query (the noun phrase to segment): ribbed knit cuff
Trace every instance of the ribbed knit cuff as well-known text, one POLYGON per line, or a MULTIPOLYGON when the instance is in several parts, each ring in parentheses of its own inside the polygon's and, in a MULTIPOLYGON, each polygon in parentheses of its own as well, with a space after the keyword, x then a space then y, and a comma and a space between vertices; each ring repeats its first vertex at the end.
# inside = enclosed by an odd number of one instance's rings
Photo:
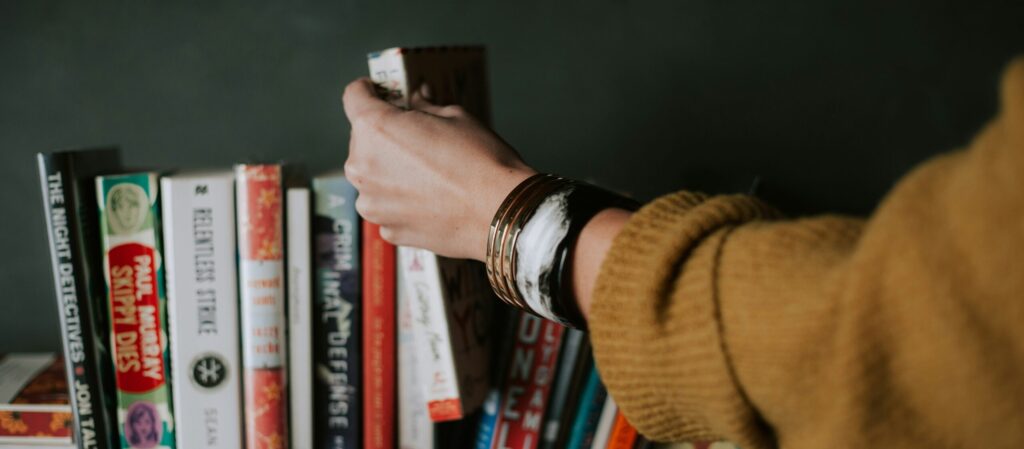
POLYGON ((774 211, 752 198, 744 196, 708 197, 700 194, 681 192, 660 198, 635 213, 617 237, 603 263, 595 288, 589 323, 597 366, 609 391, 629 421, 645 436, 658 441, 699 440, 726 437, 747 449, 772 447, 771 431, 760 421, 736 382, 720 330, 715 281, 720 247, 734 226, 744 222, 774 215, 774 211))

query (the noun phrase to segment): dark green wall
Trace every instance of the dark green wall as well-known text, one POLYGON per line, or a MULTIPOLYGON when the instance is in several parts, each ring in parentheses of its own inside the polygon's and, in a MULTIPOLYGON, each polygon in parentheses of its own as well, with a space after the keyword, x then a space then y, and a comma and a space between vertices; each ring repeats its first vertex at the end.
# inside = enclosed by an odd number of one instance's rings
POLYGON ((866 214, 900 175, 932 154, 965 144, 995 110, 999 71, 1014 53, 1024 53, 1024 1, 964 2, 957 6, 935 5, 947 2, 728 1, 405 1, 168 2, 5 1, 0 3, 0 204, 4 211, 0 271, 0 351, 58 349, 57 324, 33 154, 40 150, 111 143, 121 144, 130 165, 160 167, 223 166, 245 158, 298 160, 316 168, 343 164, 349 130, 338 99, 345 82, 366 73, 365 52, 390 46, 441 43, 483 43, 489 48, 495 127, 537 168, 597 181, 647 198, 682 187, 718 192, 744 190, 759 175, 761 195, 793 214, 829 211, 866 214))

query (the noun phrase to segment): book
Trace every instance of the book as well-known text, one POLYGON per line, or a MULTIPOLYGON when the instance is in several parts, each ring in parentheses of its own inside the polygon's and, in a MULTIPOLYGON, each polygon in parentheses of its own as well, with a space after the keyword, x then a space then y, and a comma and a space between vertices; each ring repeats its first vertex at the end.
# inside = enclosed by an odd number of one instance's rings
POLYGON ((581 383, 584 378, 582 374, 585 370, 586 366, 585 362, 589 356, 585 335, 582 330, 567 328, 563 337, 563 346, 560 352, 561 355, 556 372, 548 408, 545 414, 545 420, 540 447, 550 449, 564 447, 564 442, 560 444, 559 439, 560 434, 564 435, 568 432, 560 432, 566 411, 571 409, 568 405, 571 391, 574 385, 581 383))
POLYGON ((618 410, 614 419, 607 446, 607 449, 632 449, 637 442, 638 434, 636 430, 628 421, 623 414, 621 410, 618 410))
POLYGON ((308 187, 295 186, 286 188, 286 222, 287 298, 288 360, 290 444, 291 449, 310 449, 314 447, 313 365, 312 278, 311 193, 308 187))
POLYGON ((285 340, 285 269, 284 265, 282 185, 281 166, 276 164, 244 164, 235 166, 240 303, 240 332, 243 373, 243 404, 245 443, 246 449, 282 449, 288 446, 287 417, 285 340))
POLYGON ((97 200, 100 213, 100 230, 107 284, 110 339, 113 348, 112 359, 117 387, 117 412, 121 447, 156 447, 173 449, 175 445, 175 428, 172 410, 167 332, 166 296, 164 286, 164 268, 160 229, 158 174, 151 171, 116 175, 101 175, 96 178, 97 200))
POLYGON ((362 306, 360 245, 360 221, 355 209, 356 190, 340 171, 316 176, 313 180, 315 211, 313 224, 315 255, 314 348, 315 378, 315 435, 316 447, 322 449, 355 449, 363 446, 362 396, 363 382, 362 345, 362 306))
MULTIPOLYGON (((419 340, 427 342, 421 353, 422 378, 426 381, 424 392, 431 419, 436 422, 461 419, 478 408, 487 394, 489 334, 487 325, 495 299, 482 264, 474 261, 443 258, 423 249, 399 248, 400 269, 404 271, 413 299, 414 326, 419 340)), ((423 84, 428 85, 433 101, 440 105, 458 104, 485 123, 488 119, 488 98, 486 86, 484 51, 482 47, 427 47, 423 48, 394 48, 370 54, 368 58, 372 80, 384 89, 384 98, 401 107, 409 108, 412 93, 423 84)))
POLYGON ((57 305, 59 314, 65 369, 74 418, 74 434, 78 436, 75 443, 79 449, 107 449, 117 447, 118 435, 114 399, 115 384, 110 359, 105 285, 98 227, 99 222, 94 180, 95 176, 116 171, 121 166, 119 149, 102 149, 38 153, 37 159, 57 305))
POLYGON ((592 448, 597 449, 604 449, 608 447, 608 443, 616 416, 618 412, 618 408, 611 396, 608 396, 605 401, 596 427, 594 432, 592 448))
POLYGON ((362 221, 363 252, 362 256, 363 276, 363 364, 364 394, 363 399, 364 449, 390 449, 394 446, 395 423, 395 372, 396 354, 395 339, 396 335, 395 284, 396 253, 395 248, 380 236, 380 226, 367 221, 362 221))
POLYGON ((403 449, 432 449, 436 447, 434 439, 434 426, 428 414, 419 377, 421 371, 418 360, 419 345, 414 332, 410 297, 402 269, 396 272, 397 288, 397 311, 398 315, 397 328, 398 364, 397 370, 398 418, 398 448, 403 449))
POLYGON ((178 447, 186 448, 236 448, 242 445, 237 269, 236 256, 234 176, 230 170, 185 172, 161 178, 163 225, 163 239, 165 244, 167 289, 172 377, 174 381, 172 393, 178 447))
POLYGON ((495 426, 495 434, 494 449, 533 449, 539 444, 541 427, 551 387, 551 379, 554 375, 555 366, 558 359, 562 335, 565 328, 558 324, 524 312, 520 316, 515 337, 515 345, 511 353, 507 355, 511 360, 500 399, 501 403, 495 426))
POLYGON ((595 433, 607 400, 607 392, 599 377, 596 367, 591 363, 588 367, 588 373, 585 384, 581 392, 572 423, 572 429, 565 448, 570 449, 588 449, 592 447, 595 433))
POLYGON ((0 356, 0 446, 19 444, 72 445, 72 414, 64 362, 57 354, 43 353, 12 353, 0 356))
POLYGON ((497 299, 493 298, 486 274, 478 264, 437 256, 429 251, 401 246, 399 250, 399 263, 412 304, 413 328, 421 347, 419 352, 422 366, 426 405, 431 419, 436 422, 461 419, 478 408, 485 398, 488 388, 488 363, 489 333, 487 329, 491 310, 497 299))

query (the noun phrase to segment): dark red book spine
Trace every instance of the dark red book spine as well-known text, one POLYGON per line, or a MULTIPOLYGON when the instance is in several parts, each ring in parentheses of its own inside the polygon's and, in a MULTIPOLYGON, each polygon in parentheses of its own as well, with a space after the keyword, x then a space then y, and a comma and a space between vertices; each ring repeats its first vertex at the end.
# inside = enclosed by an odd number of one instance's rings
POLYGON ((396 355, 395 337, 396 327, 396 285, 395 274, 396 266, 396 248, 381 238, 378 225, 363 221, 364 248, 363 253, 363 308, 364 396, 363 400, 364 414, 364 448, 369 449, 393 449, 395 441, 395 401, 396 385, 395 381, 396 355))
POLYGON ((558 324, 527 313, 521 313, 515 335, 515 345, 513 349, 500 401, 500 407, 495 428, 495 437, 492 449, 535 449, 540 439, 540 431, 553 380, 560 350, 562 334, 565 328, 558 324))

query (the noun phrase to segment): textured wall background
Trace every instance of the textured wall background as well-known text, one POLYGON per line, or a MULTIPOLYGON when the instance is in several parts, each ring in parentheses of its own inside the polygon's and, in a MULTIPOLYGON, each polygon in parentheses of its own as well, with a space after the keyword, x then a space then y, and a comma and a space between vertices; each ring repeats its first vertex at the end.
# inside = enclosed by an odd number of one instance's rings
POLYGON ((494 122, 499 132, 539 169, 597 181, 648 198, 682 187, 717 192, 746 190, 755 176, 761 176, 760 195, 793 214, 822 212, 867 213, 901 174, 930 155, 965 144, 996 108, 996 86, 1001 69, 1012 55, 1024 52, 1024 2, 887 2, 626 0, 550 1, 387 0, 358 2, 346 1, 144 2, 7 1, 0 3, 0 203, 3 212, 0 269, 0 351, 59 349, 59 338, 33 154, 38 151, 112 143, 120 144, 130 165, 162 168, 225 165, 245 159, 296 159, 312 167, 341 167, 349 130, 338 99, 346 81, 366 73, 365 52, 390 46, 480 42, 489 48, 494 122))

